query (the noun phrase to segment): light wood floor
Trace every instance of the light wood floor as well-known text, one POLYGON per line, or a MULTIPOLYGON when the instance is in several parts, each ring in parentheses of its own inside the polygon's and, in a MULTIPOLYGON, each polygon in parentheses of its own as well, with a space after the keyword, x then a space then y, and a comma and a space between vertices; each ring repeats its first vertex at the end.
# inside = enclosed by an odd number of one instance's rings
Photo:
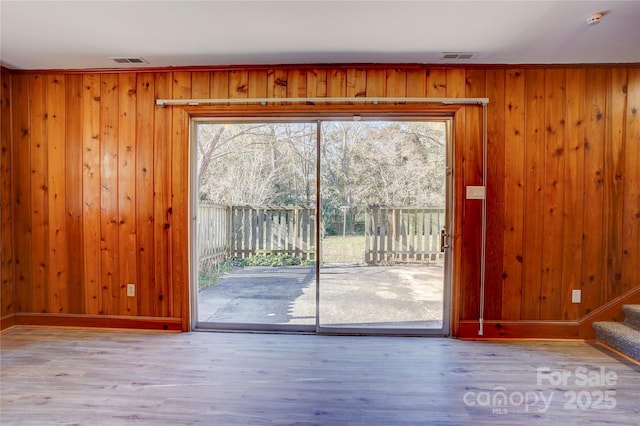
POLYGON ((203 424, 208 425, 317 424, 321 425, 474 424, 617 424, 640 424, 640 367, 597 346, 579 342, 473 342, 439 338, 361 337, 194 332, 186 334, 172 334, 33 328, 16 328, 1 334, 1 424, 170 425, 203 424), (503 394, 507 400, 499 406, 503 394))

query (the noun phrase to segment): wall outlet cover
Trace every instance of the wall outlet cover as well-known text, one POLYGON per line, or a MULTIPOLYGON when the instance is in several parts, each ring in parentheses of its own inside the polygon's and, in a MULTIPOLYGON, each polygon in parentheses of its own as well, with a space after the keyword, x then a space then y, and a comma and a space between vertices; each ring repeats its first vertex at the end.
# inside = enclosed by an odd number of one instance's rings
POLYGON ((467 186, 466 189, 466 198, 469 199, 484 199, 486 191, 484 186, 467 186))
POLYGON ((581 290, 572 290, 572 303, 581 303, 581 290))

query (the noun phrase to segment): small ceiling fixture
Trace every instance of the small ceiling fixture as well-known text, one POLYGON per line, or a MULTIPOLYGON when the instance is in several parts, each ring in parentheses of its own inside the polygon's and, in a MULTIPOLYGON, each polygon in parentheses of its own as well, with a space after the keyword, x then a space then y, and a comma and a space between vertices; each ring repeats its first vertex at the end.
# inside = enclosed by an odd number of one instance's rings
POLYGON ((607 12, 597 12, 590 16, 587 20, 587 25, 591 26, 600 23, 603 17, 606 13, 607 12))
POLYGON ((144 58, 140 57, 110 57, 108 58, 119 64, 148 64, 148 63, 144 58))
POLYGON ((474 52, 443 52, 441 55, 440 59, 454 59, 458 60, 471 59, 478 53, 474 52))

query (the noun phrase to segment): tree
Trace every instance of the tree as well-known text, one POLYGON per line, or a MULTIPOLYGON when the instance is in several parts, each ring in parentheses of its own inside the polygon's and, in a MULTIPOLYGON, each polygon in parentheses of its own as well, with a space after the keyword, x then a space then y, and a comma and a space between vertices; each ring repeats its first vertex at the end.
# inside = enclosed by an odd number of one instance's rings
MULTIPOLYGON (((320 175, 322 180, 323 217, 326 223, 342 220, 342 208, 347 208, 348 232, 352 232, 356 216, 361 215, 367 205, 378 204, 393 206, 421 205, 434 206, 444 204, 446 171, 446 129, 443 122, 394 121, 386 122, 324 121, 321 125, 322 134, 320 175)), ((312 205, 315 197, 316 181, 317 123, 265 123, 254 124, 241 123, 213 124, 201 124, 197 126, 198 148, 198 177, 201 199, 219 203, 249 204, 312 205)))
POLYGON ((322 123, 321 166, 323 211, 326 223, 342 216, 342 208, 348 208, 347 215, 349 220, 345 221, 349 224, 346 233, 353 233, 354 220, 358 210, 359 200, 355 196, 353 154, 357 145, 366 142, 366 128, 363 122, 352 122, 340 121, 334 122, 328 121, 322 123))
POLYGON ((424 205, 443 205, 445 196, 446 148, 445 132, 433 127, 437 123, 423 122, 394 122, 381 125, 371 125, 365 143, 357 146, 354 152, 354 174, 357 178, 357 197, 361 203, 395 206, 424 205))
MULTIPOLYGON (((316 151, 317 123, 274 123, 269 125, 273 153, 278 155, 278 166, 282 174, 276 185, 276 189, 283 203, 309 206, 313 204, 315 198, 316 180, 316 151)), ((277 167, 274 161, 273 168, 277 167)))
POLYGON ((200 199, 212 202, 226 204, 246 204, 263 205, 269 203, 280 205, 298 204, 312 205, 316 186, 315 158, 316 154, 316 123, 265 123, 253 125, 240 124, 203 124, 198 126, 197 135, 199 160, 198 177, 200 199))
POLYGON ((197 182, 199 187, 203 186, 207 178, 207 174, 211 172, 211 162, 229 154, 230 150, 225 148, 233 141, 246 135, 257 134, 256 131, 263 127, 263 124, 255 125, 232 125, 225 123, 204 123, 196 127, 197 154, 198 160, 198 173, 197 182))

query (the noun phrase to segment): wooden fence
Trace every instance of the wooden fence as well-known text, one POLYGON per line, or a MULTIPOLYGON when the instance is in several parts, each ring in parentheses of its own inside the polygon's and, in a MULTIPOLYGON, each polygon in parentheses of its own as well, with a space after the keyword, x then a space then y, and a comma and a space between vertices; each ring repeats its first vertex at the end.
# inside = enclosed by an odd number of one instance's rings
MULTIPOLYGON (((202 268, 233 257, 243 259, 258 254, 277 253, 293 255, 306 260, 315 260, 316 234, 316 224, 315 209, 291 206, 282 207, 226 206, 206 204, 198 204, 198 244, 199 262, 202 268)), ((365 218, 365 262, 371 264, 392 262, 411 263, 430 263, 444 260, 440 249, 440 232, 445 223, 445 208, 421 207, 376 207, 367 207, 365 218)))
POLYGON ((198 204, 198 249, 200 266, 233 257, 241 259, 259 254, 275 253, 288 254, 307 260, 315 260, 316 232, 315 209, 292 206, 279 207, 225 206, 206 204, 198 204))
POLYGON ((199 263, 201 268, 223 261, 230 255, 230 230, 231 208, 227 206, 214 205, 210 204, 199 204, 197 215, 198 220, 197 229, 199 263))
POLYGON ((445 209, 429 207, 376 207, 367 207, 365 218, 365 261, 370 264, 390 262, 413 263, 429 263, 444 260, 444 254, 440 250, 440 232, 445 224, 445 209))
POLYGON ((231 246, 234 257, 243 258, 263 253, 279 253, 288 254, 308 260, 315 260, 316 224, 315 209, 291 206, 281 207, 273 207, 233 206, 232 210, 231 227, 232 233, 231 246))

